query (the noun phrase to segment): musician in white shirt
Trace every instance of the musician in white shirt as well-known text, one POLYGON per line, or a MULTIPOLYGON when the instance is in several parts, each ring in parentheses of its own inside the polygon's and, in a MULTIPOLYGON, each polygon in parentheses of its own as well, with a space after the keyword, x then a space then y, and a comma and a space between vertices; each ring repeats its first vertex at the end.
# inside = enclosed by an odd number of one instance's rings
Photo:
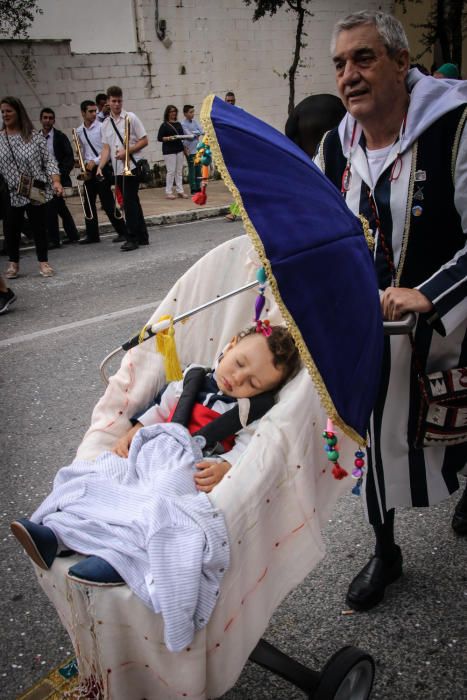
POLYGON ((110 108, 110 115, 102 124, 102 149, 97 174, 101 175, 105 165, 111 159, 112 165, 117 177, 117 183, 123 195, 125 216, 127 227, 127 241, 121 246, 121 250, 128 251, 137 249, 139 245, 149 245, 148 234, 141 205, 138 194, 139 182, 136 176, 123 176, 125 156, 124 140, 125 136, 125 117, 129 118, 130 127, 129 150, 129 168, 134 171, 137 161, 142 158, 141 150, 148 145, 148 139, 145 128, 139 118, 134 113, 123 110, 123 96, 121 88, 117 86, 111 86, 107 92, 110 108))
POLYGON ((88 244, 100 242, 96 199, 98 195, 105 213, 118 235, 112 241, 117 242, 123 242, 127 240, 127 228, 122 215, 116 208, 111 188, 113 174, 110 162, 104 170, 103 178, 96 177, 97 169, 102 150, 101 125, 97 118, 97 106, 92 100, 86 100, 81 103, 81 112, 84 122, 76 129, 86 170, 91 176, 84 184, 88 197, 85 197, 85 206, 88 210, 88 198, 92 215, 92 219, 85 218, 86 236, 79 244, 88 244))

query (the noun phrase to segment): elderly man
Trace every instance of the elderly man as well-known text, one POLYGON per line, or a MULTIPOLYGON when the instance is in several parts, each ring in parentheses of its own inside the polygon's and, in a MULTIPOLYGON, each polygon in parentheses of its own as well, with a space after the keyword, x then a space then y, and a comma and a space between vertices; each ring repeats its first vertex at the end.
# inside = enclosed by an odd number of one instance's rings
MULTIPOLYGON (((324 137, 315 161, 341 191, 353 213, 365 215, 375 238, 374 260, 382 296, 384 318, 394 321, 409 311, 419 316, 414 336, 416 356, 429 372, 467 365, 467 244, 467 130, 463 128, 467 115, 467 86, 460 82, 455 85, 424 76, 417 70, 409 70, 409 47, 403 28, 392 16, 379 12, 360 11, 335 25, 331 49, 338 90, 348 113, 339 126, 324 137)), ((419 395, 410 342, 407 336, 395 336, 386 339, 380 394, 371 420, 365 493, 368 516, 376 535, 376 553, 350 585, 346 601, 352 608, 365 611, 382 600, 386 586, 402 575, 402 554, 394 539, 394 508, 401 506, 428 506, 444 499, 459 487, 457 472, 467 463, 467 445, 414 449, 419 395)), ((467 496, 462 496, 452 523, 459 534, 467 534, 467 496)))

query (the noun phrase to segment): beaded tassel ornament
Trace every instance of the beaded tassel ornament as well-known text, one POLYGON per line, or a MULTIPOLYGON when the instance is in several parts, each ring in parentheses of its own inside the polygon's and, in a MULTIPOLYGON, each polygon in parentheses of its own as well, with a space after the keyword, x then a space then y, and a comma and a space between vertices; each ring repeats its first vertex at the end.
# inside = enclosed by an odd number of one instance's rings
MULTIPOLYGON (((328 418, 326 429, 322 434, 325 441, 325 450, 328 460, 333 463, 332 473, 335 479, 340 480, 348 476, 348 472, 339 465, 339 449, 337 437, 334 431, 334 427, 332 421, 328 418)), ((355 452, 354 468, 352 472, 352 477, 358 481, 353 488, 352 493, 356 495, 360 495, 363 478, 365 462, 364 461, 364 452, 360 449, 355 452)))
POLYGON ((266 273, 264 267, 260 267, 257 271, 256 276, 258 283, 258 295, 255 302, 255 312, 254 321, 258 328, 258 325, 261 326, 260 317, 265 305, 265 296, 264 296, 267 283, 267 278, 266 273))
POLYGON ((357 481, 352 489, 352 493, 357 496, 361 494, 361 488, 363 481, 365 461, 364 462, 365 453, 360 449, 355 452, 354 468, 352 472, 352 477, 357 481))

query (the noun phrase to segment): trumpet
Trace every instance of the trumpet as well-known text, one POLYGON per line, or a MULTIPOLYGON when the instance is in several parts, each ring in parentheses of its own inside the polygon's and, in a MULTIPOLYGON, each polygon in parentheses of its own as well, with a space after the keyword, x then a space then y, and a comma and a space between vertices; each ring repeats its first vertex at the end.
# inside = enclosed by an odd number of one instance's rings
POLYGON ((78 135, 76 129, 72 128, 72 136, 76 153, 76 159, 78 163, 80 172, 77 176, 77 182, 78 192, 85 220, 92 221, 94 217, 88 191, 84 183, 92 177, 92 174, 86 169, 82 153, 78 135), (83 185, 79 184, 83 181, 83 185), (83 193, 83 188, 84 190, 84 196, 83 193))

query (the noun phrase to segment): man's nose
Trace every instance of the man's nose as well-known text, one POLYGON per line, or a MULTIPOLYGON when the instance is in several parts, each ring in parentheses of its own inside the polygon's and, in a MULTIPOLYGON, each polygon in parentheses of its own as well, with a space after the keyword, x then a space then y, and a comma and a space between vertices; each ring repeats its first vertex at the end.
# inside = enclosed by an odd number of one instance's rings
POLYGON ((350 61, 345 63, 344 71, 342 77, 343 82, 347 85, 350 85, 359 81, 360 77, 358 70, 354 63, 350 61))

